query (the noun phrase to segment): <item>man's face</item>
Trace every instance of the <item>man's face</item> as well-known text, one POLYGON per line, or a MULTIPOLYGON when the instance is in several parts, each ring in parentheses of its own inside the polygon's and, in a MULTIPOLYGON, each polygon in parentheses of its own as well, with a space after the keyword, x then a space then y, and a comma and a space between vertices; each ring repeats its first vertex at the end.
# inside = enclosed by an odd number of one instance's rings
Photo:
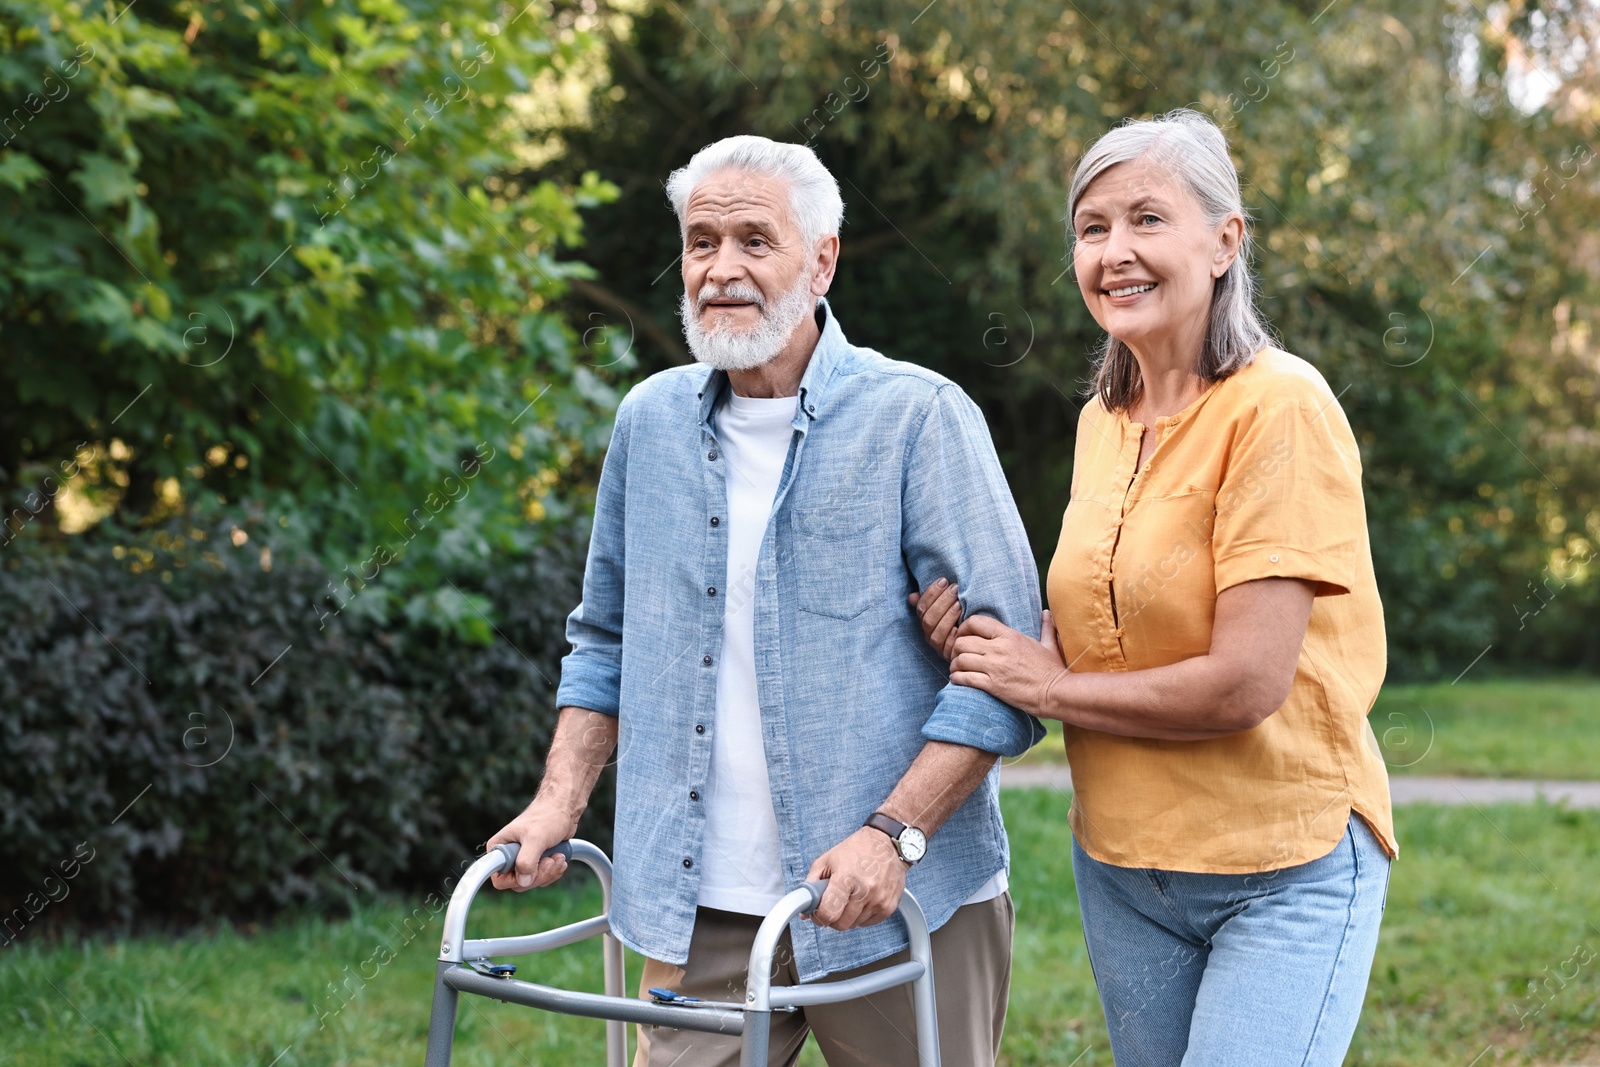
POLYGON ((685 248, 682 264, 685 327, 697 358, 725 369, 747 369, 774 357, 816 301, 810 269, 812 256, 791 213, 787 183, 762 174, 730 169, 712 173, 692 191, 684 212, 685 248))

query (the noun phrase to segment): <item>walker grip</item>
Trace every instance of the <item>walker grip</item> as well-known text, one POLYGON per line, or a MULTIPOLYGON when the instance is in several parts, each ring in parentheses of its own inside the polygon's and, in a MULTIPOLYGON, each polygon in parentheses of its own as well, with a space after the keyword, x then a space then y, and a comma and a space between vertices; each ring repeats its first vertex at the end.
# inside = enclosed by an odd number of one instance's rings
MULTIPOLYGON (((520 851, 520 844, 515 842, 504 842, 494 846, 493 850, 501 853, 504 858, 501 870, 507 872, 514 870, 517 857, 520 851)), ((572 846, 570 841, 565 841, 542 853, 542 858, 558 855, 570 862, 572 858, 572 846)))

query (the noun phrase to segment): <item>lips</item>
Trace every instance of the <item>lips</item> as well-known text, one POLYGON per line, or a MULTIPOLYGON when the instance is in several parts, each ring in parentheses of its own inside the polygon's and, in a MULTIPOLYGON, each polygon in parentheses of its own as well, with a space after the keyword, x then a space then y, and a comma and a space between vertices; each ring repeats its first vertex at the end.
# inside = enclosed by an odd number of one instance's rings
POLYGON ((702 315, 712 309, 734 310, 753 307, 759 312, 764 312, 765 308, 763 299, 759 291, 752 285, 736 282, 725 286, 707 285, 700 292, 696 301, 698 314, 702 315))

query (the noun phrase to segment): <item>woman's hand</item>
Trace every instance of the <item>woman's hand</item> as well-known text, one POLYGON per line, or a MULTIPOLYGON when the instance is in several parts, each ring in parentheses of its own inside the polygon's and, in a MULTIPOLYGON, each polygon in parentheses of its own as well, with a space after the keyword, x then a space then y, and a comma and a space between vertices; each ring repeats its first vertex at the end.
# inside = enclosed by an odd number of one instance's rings
POLYGON ((1058 647, 1055 628, 1050 613, 1047 609, 1042 616, 1041 631, 1045 640, 1036 641, 992 618, 975 614, 960 625, 953 646, 955 654, 950 663, 950 681, 980 689, 1024 712, 1039 716, 1048 705, 1051 688, 1069 673, 1058 647))
POLYGON ((930 646, 948 661, 953 657, 957 627, 961 624, 961 610, 957 585, 941 577, 933 582, 919 594, 915 592, 908 594, 908 601, 917 612, 924 636, 930 646))

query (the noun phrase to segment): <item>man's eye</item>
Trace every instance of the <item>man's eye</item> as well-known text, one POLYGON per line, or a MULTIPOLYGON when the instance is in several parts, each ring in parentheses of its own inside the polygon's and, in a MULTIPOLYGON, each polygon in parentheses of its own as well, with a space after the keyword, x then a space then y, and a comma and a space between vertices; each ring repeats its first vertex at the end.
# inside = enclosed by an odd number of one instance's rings
POLYGON ((755 237, 749 240, 748 244, 754 247, 764 247, 767 243, 763 238, 755 237))
POLYGON ((1140 216, 1141 223, 1148 225, 1152 225, 1157 224, 1161 221, 1160 217, 1149 213, 1140 216))

